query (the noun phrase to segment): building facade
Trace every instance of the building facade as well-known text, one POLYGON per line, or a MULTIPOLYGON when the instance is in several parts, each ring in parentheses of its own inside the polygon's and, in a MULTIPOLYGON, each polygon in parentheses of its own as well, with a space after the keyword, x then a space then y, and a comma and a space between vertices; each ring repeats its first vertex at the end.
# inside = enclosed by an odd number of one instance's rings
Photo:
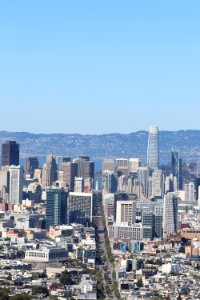
POLYGON ((9 202, 15 205, 17 205, 21 203, 22 202, 23 194, 23 168, 20 166, 10 166, 9 173, 9 202))
POLYGON ((168 194, 164 196, 164 200, 163 217, 163 233, 164 237, 167 237, 173 234, 177 233, 178 229, 178 200, 177 196, 172 193, 168 193, 168 194))
POLYGON ((147 156, 147 165, 149 169, 154 170, 158 169, 159 165, 159 140, 158 131, 158 127, 154 126, 152 126, 150 127, 148 143, 147 156))
POLYGON ((47 230, 50 226, 53 226, 62 225, 67 223, 67 199, 68 193, 63 190, 65 189, 59 188, 48 188, 46 192, 46 226, 47 230))
POLYGON ((18 166, 19 164, 19 144, 16 143, 16 141, 6 141, 6 142, 2 144, 2 166, 12 166, 10 165, 18 166))
POLYGON ((92 193, 87 193, 71 192, 69 193, 68 202, 68 222, 71 223, 75 223, 82 224, 86 226, 93 222, 92 221, 93 211, 93 200, 94 194, 92 193))

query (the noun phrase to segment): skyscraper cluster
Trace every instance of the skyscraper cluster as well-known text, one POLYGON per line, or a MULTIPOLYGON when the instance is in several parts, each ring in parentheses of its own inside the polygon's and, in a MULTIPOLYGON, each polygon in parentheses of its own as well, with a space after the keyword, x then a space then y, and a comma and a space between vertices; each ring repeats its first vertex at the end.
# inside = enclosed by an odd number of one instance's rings
MULTIPOLYGON (((160 238, 178 232, 178 204, 180 199, 186 203, 194 203, 199 198, 200 182, 198 175, 195 181, 183 181, 182 170, 183 164, 178 152, 172 149, 170 166, 161 167, 159 163, 159 134, 158 127, 151 125, 149 133, 146 164, 142 163, 139 157, 125 157, 104 159, 102 166, 102 196, 103 208, 108 226, 113 226, 110 232, 117 232, 119 226, 122 236, 123 228, 122 224, 126 224, 125 233, 130 224, 133 236, 139 232, 139 236, 146 239, 160 238)), ((6 141, 2 146, 2 167, 0 174, 1 208, 7 210, 14 210, 30 207, 39 206, 45 228, 70 223, 80 223, 86 226, 92 223, 95 206, 99 194, 95 192, 94 183, 95 178, 94 163, 88 156, 82 155, 75 158, 56 156, 52 154, 47 155, 45 163, 40 168, 38 158, 35 156, 26 158, 24 168, 20 165, 19 146, 15 141, 6 141)))
POLYGON ((2 146, 2 168, 0 171, 0 204, 2 209, 12 211, 20 210, 24 207, 35 205, 39 205, 44 218, 46 228, 71 222, 78 222, 89 225, 92 221, 94 194, 94 164, 88 156, 82 156, 72 159, 68 157, 56 157, 52 154, 48 155, 42 168, 39 167, 39 161, 37 157, 26 157, 24 169, 20 163, 20 156, 19 145, 14 141, 6 141, 2 146))
POLYGON ((147 156, 146 165, 143 166, 139 158, 124 158, 108 159, 104 160, 102 170, 102 187, 104 211, 107 216, 107 224, 112 227, 109 229, 111 233, 115 230, 115 238, 117 235, 116 233, 119 228, 122 238, 122 232, 127 236, 126 230, 129 223, 130 227, 131 236, 139 230, 143 239, 149 239, 165 237, 175 234, 178 230, 178 202, 183 195, 183 200, 192 202, 194 201, 195 189, 193 183, 185 184, 185 190, 182 190, 183 186, 182 171, 182 160, 180 159, 178 151, 172 149, 171 158, 171 163, 168 167, 163 169, 159 163, 159 132, 157 126, 150 126, 147 150, 147 156))

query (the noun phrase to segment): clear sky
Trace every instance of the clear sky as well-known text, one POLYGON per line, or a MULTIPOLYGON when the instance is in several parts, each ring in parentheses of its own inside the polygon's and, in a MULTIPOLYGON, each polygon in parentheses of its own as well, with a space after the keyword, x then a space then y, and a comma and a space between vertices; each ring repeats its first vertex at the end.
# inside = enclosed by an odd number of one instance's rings
POLYGON ((0 0, 0 130, 40 132, 47 133, 59 132, 68 133, 104 133, 117 132, 126 133, 142 129, 148 129, 151 124, 158 125, 160 129, 200 129, 200 0, 174 0, 123 0, 53 0, 0 0))

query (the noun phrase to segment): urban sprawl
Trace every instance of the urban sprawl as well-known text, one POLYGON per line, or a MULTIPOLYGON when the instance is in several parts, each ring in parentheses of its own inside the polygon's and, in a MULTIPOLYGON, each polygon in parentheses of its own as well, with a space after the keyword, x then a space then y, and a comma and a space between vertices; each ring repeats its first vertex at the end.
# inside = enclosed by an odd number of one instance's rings
POLYGON ((82 155, 75 158, 48 155, 44 164, 41 168, 37 157, 27 157, 24 166, 20 165, 20 145, 15 141, 4 141, 2 145, 2 166, 0 172, 0 299, 48 299, 52 300, 61 299, 91 300, 102 299, 145 299, 171 299, 200 299, 200 165, 198 161, 188 164, 181 160, 181 154, 174 148, 169 158, 170 164, 159 166, 159 132, 156 126, 150 127, 146 163, 142 165, 140 157, 126 158, 106 158, 102 164, 102 172, 95 172, 95 166, 88 156, 82 155))

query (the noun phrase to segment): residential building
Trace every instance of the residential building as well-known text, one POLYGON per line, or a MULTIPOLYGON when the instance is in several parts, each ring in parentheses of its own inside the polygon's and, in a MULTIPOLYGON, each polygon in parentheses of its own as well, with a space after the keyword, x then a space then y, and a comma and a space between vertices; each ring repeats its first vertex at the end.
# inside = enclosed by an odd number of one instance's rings
POLYGON ((168 194, 164 196, 164 200, 163 217, 163 231, 164 237, 171 236, 169 235, 173 234, 177 233, 178 229, 178 199, 176 195, 172 193, 168 193, 168 194))
POLYGON ((93 193, 75 192, 71 192, 69 193, 68 202, 68 222, 71 223, 75 223, 82 224, 86 226, 91 223, 92 223, 93 211, 93 205, 94 195, 93 193))

